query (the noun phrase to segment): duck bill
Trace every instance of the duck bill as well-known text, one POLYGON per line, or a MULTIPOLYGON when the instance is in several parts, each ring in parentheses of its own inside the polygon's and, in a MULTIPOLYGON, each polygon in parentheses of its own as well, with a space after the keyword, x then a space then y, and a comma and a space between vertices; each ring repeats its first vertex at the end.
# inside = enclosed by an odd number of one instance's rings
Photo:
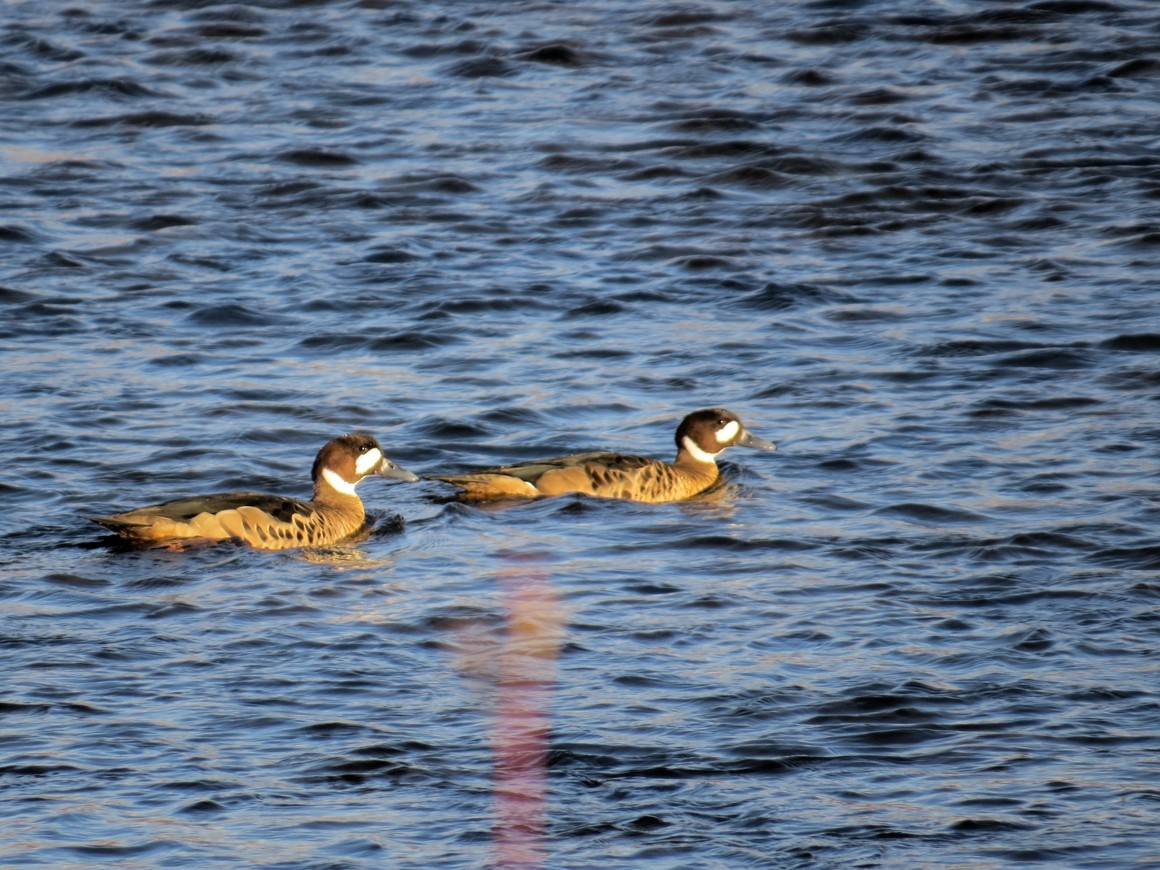
POLYGON ((377 475, 409 482, 415 482, 420 479, 418 476, 389 460, 384 458, 376 470, 377 475))
POLYGON ((746 431, 743 436, 734 443, 738 446, 741 446, 770 451, 776 450, 775 444, 765 439, 746 431))

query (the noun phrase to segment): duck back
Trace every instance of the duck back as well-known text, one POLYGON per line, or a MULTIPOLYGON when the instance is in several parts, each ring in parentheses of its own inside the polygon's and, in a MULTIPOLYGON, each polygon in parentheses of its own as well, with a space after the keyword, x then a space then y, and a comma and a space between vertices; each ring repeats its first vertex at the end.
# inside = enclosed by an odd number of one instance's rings
POLYGON ((333 543, 354 535, 365 523, 365 513, 359 500, 349 499, 349 504, 328 504, 323 511, 316 504, 283 497, 244 492, 227 492, 177 500, 104 517, 97 517, 92 520, 137 544, 163 544, 181 541, 237 539, 258 549, 280 549, 333 543))

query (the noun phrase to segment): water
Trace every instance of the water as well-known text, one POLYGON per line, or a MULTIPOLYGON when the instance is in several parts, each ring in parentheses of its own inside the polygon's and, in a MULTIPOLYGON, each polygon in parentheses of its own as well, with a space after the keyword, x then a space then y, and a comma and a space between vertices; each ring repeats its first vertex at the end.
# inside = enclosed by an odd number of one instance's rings
POLYGON ((1160 866, 1159 616, 1160 156, 1160 29, 1147 2, 739 3, 172 3, 9 1, 0 28, 0 388, 3 512, 0 516, 1 864, 14 867, 841 867, 1160 866), (271 554, 234 548, 126 553, 82 517, 184 494, 243 488, 306 496, 313 453, 337 433, 372 431, 401 465, 423 474, 601 447, 669 457, 673 427, 687 410, 729 406, 780 451, 726 453, 730 487, 721 499, 661 507, 567 498, 493 510, 456 505, 439 484, 363 484, 379 531, 357 547, 271 554))

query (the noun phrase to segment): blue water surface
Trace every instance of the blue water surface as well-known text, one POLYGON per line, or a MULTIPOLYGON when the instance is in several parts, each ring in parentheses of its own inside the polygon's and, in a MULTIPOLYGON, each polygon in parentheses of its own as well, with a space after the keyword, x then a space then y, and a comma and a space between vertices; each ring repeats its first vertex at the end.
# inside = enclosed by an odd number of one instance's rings
POLYGON ((0 487, 0 863, 6 867, 593 868, 1160 866, 1160 293, 1160 31, 1151 2, 530 2, 11 0, 0 15, 0 487), (728 406, 780 450, 726 452, 724 492, 684 504, 650 505, 569 497, 492 508, 459 504, 444 484, 367 481, 359 489, 378 526, 365 542, 318 551, 128 550, 84 518, 183 495, 244 488, 305 498, 317 448, 343 431, 373 432, 399 464, 425 475, 582 450, 613 449, 671 458, 678 419, 704 406, 728 406))

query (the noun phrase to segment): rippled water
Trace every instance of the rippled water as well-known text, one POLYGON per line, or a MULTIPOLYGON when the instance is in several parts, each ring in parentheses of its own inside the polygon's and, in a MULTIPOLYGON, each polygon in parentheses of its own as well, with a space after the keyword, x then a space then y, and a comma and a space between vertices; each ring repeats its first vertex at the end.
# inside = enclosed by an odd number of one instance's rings
POLYGON ((560 867, 1139 866, 1160 861, 1160 543, 1160 293, 1160 28, 1151 2, 922 3, 342 2, 237 4, 11 0, 0 19, 0 444, 0 660, 7 675, 0 701, 0 858, 5 866, 560 867), (402 466, 427 474, 575 450, 615 448, 668 457, 680 416, 713 403, 733 408, 780 452, 730 451, 723 499, 660 507, 569 498, 495 509, 456 505, 439 483, 362 485, 379 531, 359 546, 273 555, 226 546, 189 552, 125 551, 82 517, 189 493, 246 488, 306 496, 310 462, 323 441, 351 429, 374 432, 402 466))

